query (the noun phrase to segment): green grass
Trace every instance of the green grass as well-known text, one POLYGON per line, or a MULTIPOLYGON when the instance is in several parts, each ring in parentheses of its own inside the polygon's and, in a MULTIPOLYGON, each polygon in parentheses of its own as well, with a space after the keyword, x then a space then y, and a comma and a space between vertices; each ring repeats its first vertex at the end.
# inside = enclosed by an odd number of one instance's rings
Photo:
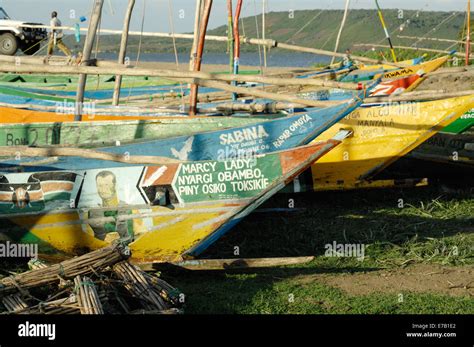
POLYGON ((309 264, 273 269, 264 269, 225 273, 213 272, 196 273, 184 272, 165 274, 167 279, 187 294, 187 313, 244 313, 248 314, 281 313, 313 314, 324 313, 397 313, 420 313, 435 314, 474 313, 474 301, 468 297, 454 297, 433 293, 404 293, 404 302, 398 303, 398 294, 376 293, 366 295, 354 296, 316 281, 302 283, 297 278, 314 274, 328 274, 337 275, 360 272, 364 273, 384 269, 399 269, 411 264, 433 264, 470 266, 474 265, 474 201, 470 195, 442 195, 436 188, 398 189, 294 195, 278 195, 263 207, 287 207, 288 199, 294 199, 295 207, 306 209, 300 212, 272 214, 254 213, 205 253, 204 258, 234 258, 234 247, 238 245, 241 257, 270 257, 315 255, 316 259, 309 264), (324 245, 334 241, 341 243, 366 243, 365 259, 324 257, 324 245), (398 208, 399 199, 404 199, 404 208, 398 208), (294 294, 294 303, 289 302, 289 294, 294 294))
MULTIPOLYGON (((379 270, 399 270, 414 264, 419 264, 472 267, 474 263, 474 200, 467 190, 464 194, 449 195, 441 193, 437 187, 411 189, 364 190, 347 192, 332 192, 313 194, 277 195, 262 207, 288 207, 289 199, 293 199, 297 212, 283 213, 253 213, 203 254, 202 258, 236 258, 233 247, 238 246, 241 258, 299 256, 315 255, 315 260, 307 264, 277 268, 219 271, 213 272, 163 271, 162 277, 186 294, 186 314, 217 314, 228 313, 251 314, 421 314, 474 314, 474 300, 467 296, 450 296, 434 292, 426 293, 403 291, 396 293, 377 292, 361 295, 350 294, 342 290, 323 283, 311 275, 346 276, 353 274, 369 274, 379 270), (366 245, 365 259, 326 257, 324 245, 334 241, 341 243, 362 243, 366 245), (403 209, 399 207, 400 198, 404 201, 403 209), (399 294, 403 294, 403 302, 399 302, 399 294)), ((10 264, 15 272, 24 269, 16 265, 10 264)), ((0 264, 0 269, 5 270, 8 264, 0 264)))
MULTIPOLYGON (((408 251, 422 245, 427 254, 416 261, 422 262, 443 263, 450 257, 446 250, 437 257, 432 258, 430 250, 446 245, 458 246, 458 255, 455 260, 463 264, 474 264, 474 258, 469 248, 474 244, 474 200, 468 194, 452 196, 442 195, 437 188, 418 188, 414 189, 361 190, 357 191, 291 195, 279 195, 270 200, 264 207, 287 207, 289 200, 293 200, 296 208, 303 208, 302 211, 274 214, 254 213, 209 249, 203 256, 208 258, 233 257, 234 246, 239 246, 241 257, 258 257, 320 255, 324 254, 324 246, 334 241, 341 243, 362 243, 368 245, 368 261, 377 266, 382 253, 378 249, 383 246, 383 252, 392 251, 398 254, 401 250, 408 251), (403 199, 404 208, 398 208, 399 199, 403 199)), ((394 254, 390 254, 387 258, 394 259, 394 254)))
POLYGON ((474 301, 466 297, 451 297, 440 295, 403 293, 403 302, 399 302, 399 295, 378 293, 360 296, 351 296, 338 289, 315 282, 304 284, 296 283, 291 275, 291 269, 285 270, 267 270, 263 273, 253 274, 195 274, 173 278, 173 283, 179 287, 184 293, 189 293, 186 298, 186 313, 191 314, 411 314, 462 314, 474 312, 474 301))

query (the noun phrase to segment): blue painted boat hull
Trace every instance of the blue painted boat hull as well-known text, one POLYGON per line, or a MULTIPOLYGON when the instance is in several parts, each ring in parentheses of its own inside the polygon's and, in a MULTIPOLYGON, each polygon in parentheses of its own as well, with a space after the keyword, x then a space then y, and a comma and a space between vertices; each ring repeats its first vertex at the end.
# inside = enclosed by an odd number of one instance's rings
MULTIPOLYGON (((192 136, 187 136, 135 143, 121 146, 101 148, 97 149, 104 152, 134 156, 160 156, 189 161, 216 160, 223 160, 231 158, 243 158, 261 154, 294 148, 309 143, 358 107, 363 99, 350 99, 343 104, 323 109, 313 109, 305 113, 274 120, 258 123, 250 126, 234 128, 197 134, 192 136)), ((43 166, 24 166, 25 172, 80 169, 84 170, 108 167, 119 167, 131 165, 120 163, 72 157, 60 157, 57 162, 43 166)), ((18 161, 14 160, 0 162, 0 170, 15 167, 32 159, 23 159, 18 161)))

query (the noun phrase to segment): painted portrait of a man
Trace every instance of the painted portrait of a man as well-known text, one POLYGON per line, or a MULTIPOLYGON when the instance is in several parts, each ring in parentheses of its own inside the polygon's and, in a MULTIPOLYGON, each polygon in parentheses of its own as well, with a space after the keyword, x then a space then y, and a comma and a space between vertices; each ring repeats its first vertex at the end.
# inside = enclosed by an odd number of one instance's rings
POLYGON ((119 237, 121 241, 130 242, 134 240, 133 219, 128 219, 120 218, 131 214, 132 213, 125 202, 120 201, 118 196, 117 179, 114 173, 110 171, 101 171, 96 175, 95 180, 98 195, 101 199, 101 203, 98 209, 91 210, 88 217, 91 219, 90 226, 94 232, 94 236, 99 239, 105 241, 119 237))

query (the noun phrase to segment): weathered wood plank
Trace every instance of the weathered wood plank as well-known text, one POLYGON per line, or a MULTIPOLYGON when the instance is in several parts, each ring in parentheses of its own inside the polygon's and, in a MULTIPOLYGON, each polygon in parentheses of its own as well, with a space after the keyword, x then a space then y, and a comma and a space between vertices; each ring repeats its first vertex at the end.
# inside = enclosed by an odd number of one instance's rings
POLYGON ((292 257, 270 258, 250 258, 228 259, 202 259, 188 260, 180 262, 166 263, 145 263, 139 264, 140 268, 145 271, 155 271, 167 266, 171 265, 179 268, 196 271, 221 270, 243 269, 276 267, 294 265, 305 264, 314 260, 315 256, 307 256, 305 257, 292 257))

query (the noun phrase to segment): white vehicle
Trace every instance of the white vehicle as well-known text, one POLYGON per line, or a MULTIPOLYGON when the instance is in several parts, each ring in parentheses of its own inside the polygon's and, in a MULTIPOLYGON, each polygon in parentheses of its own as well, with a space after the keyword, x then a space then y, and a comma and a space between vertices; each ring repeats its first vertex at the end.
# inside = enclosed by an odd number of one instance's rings
POLYGON ((0 7, 0 55, 5 55, 14 56, 20 48, 24 54, 31 55, 37 52, 40 48, 39 42, 48 36, 46 29, 40 28, 26 28, 22 25, 43 25, 36 23, 30 23, 12 20, 10 18, 3 8, 0 7))

